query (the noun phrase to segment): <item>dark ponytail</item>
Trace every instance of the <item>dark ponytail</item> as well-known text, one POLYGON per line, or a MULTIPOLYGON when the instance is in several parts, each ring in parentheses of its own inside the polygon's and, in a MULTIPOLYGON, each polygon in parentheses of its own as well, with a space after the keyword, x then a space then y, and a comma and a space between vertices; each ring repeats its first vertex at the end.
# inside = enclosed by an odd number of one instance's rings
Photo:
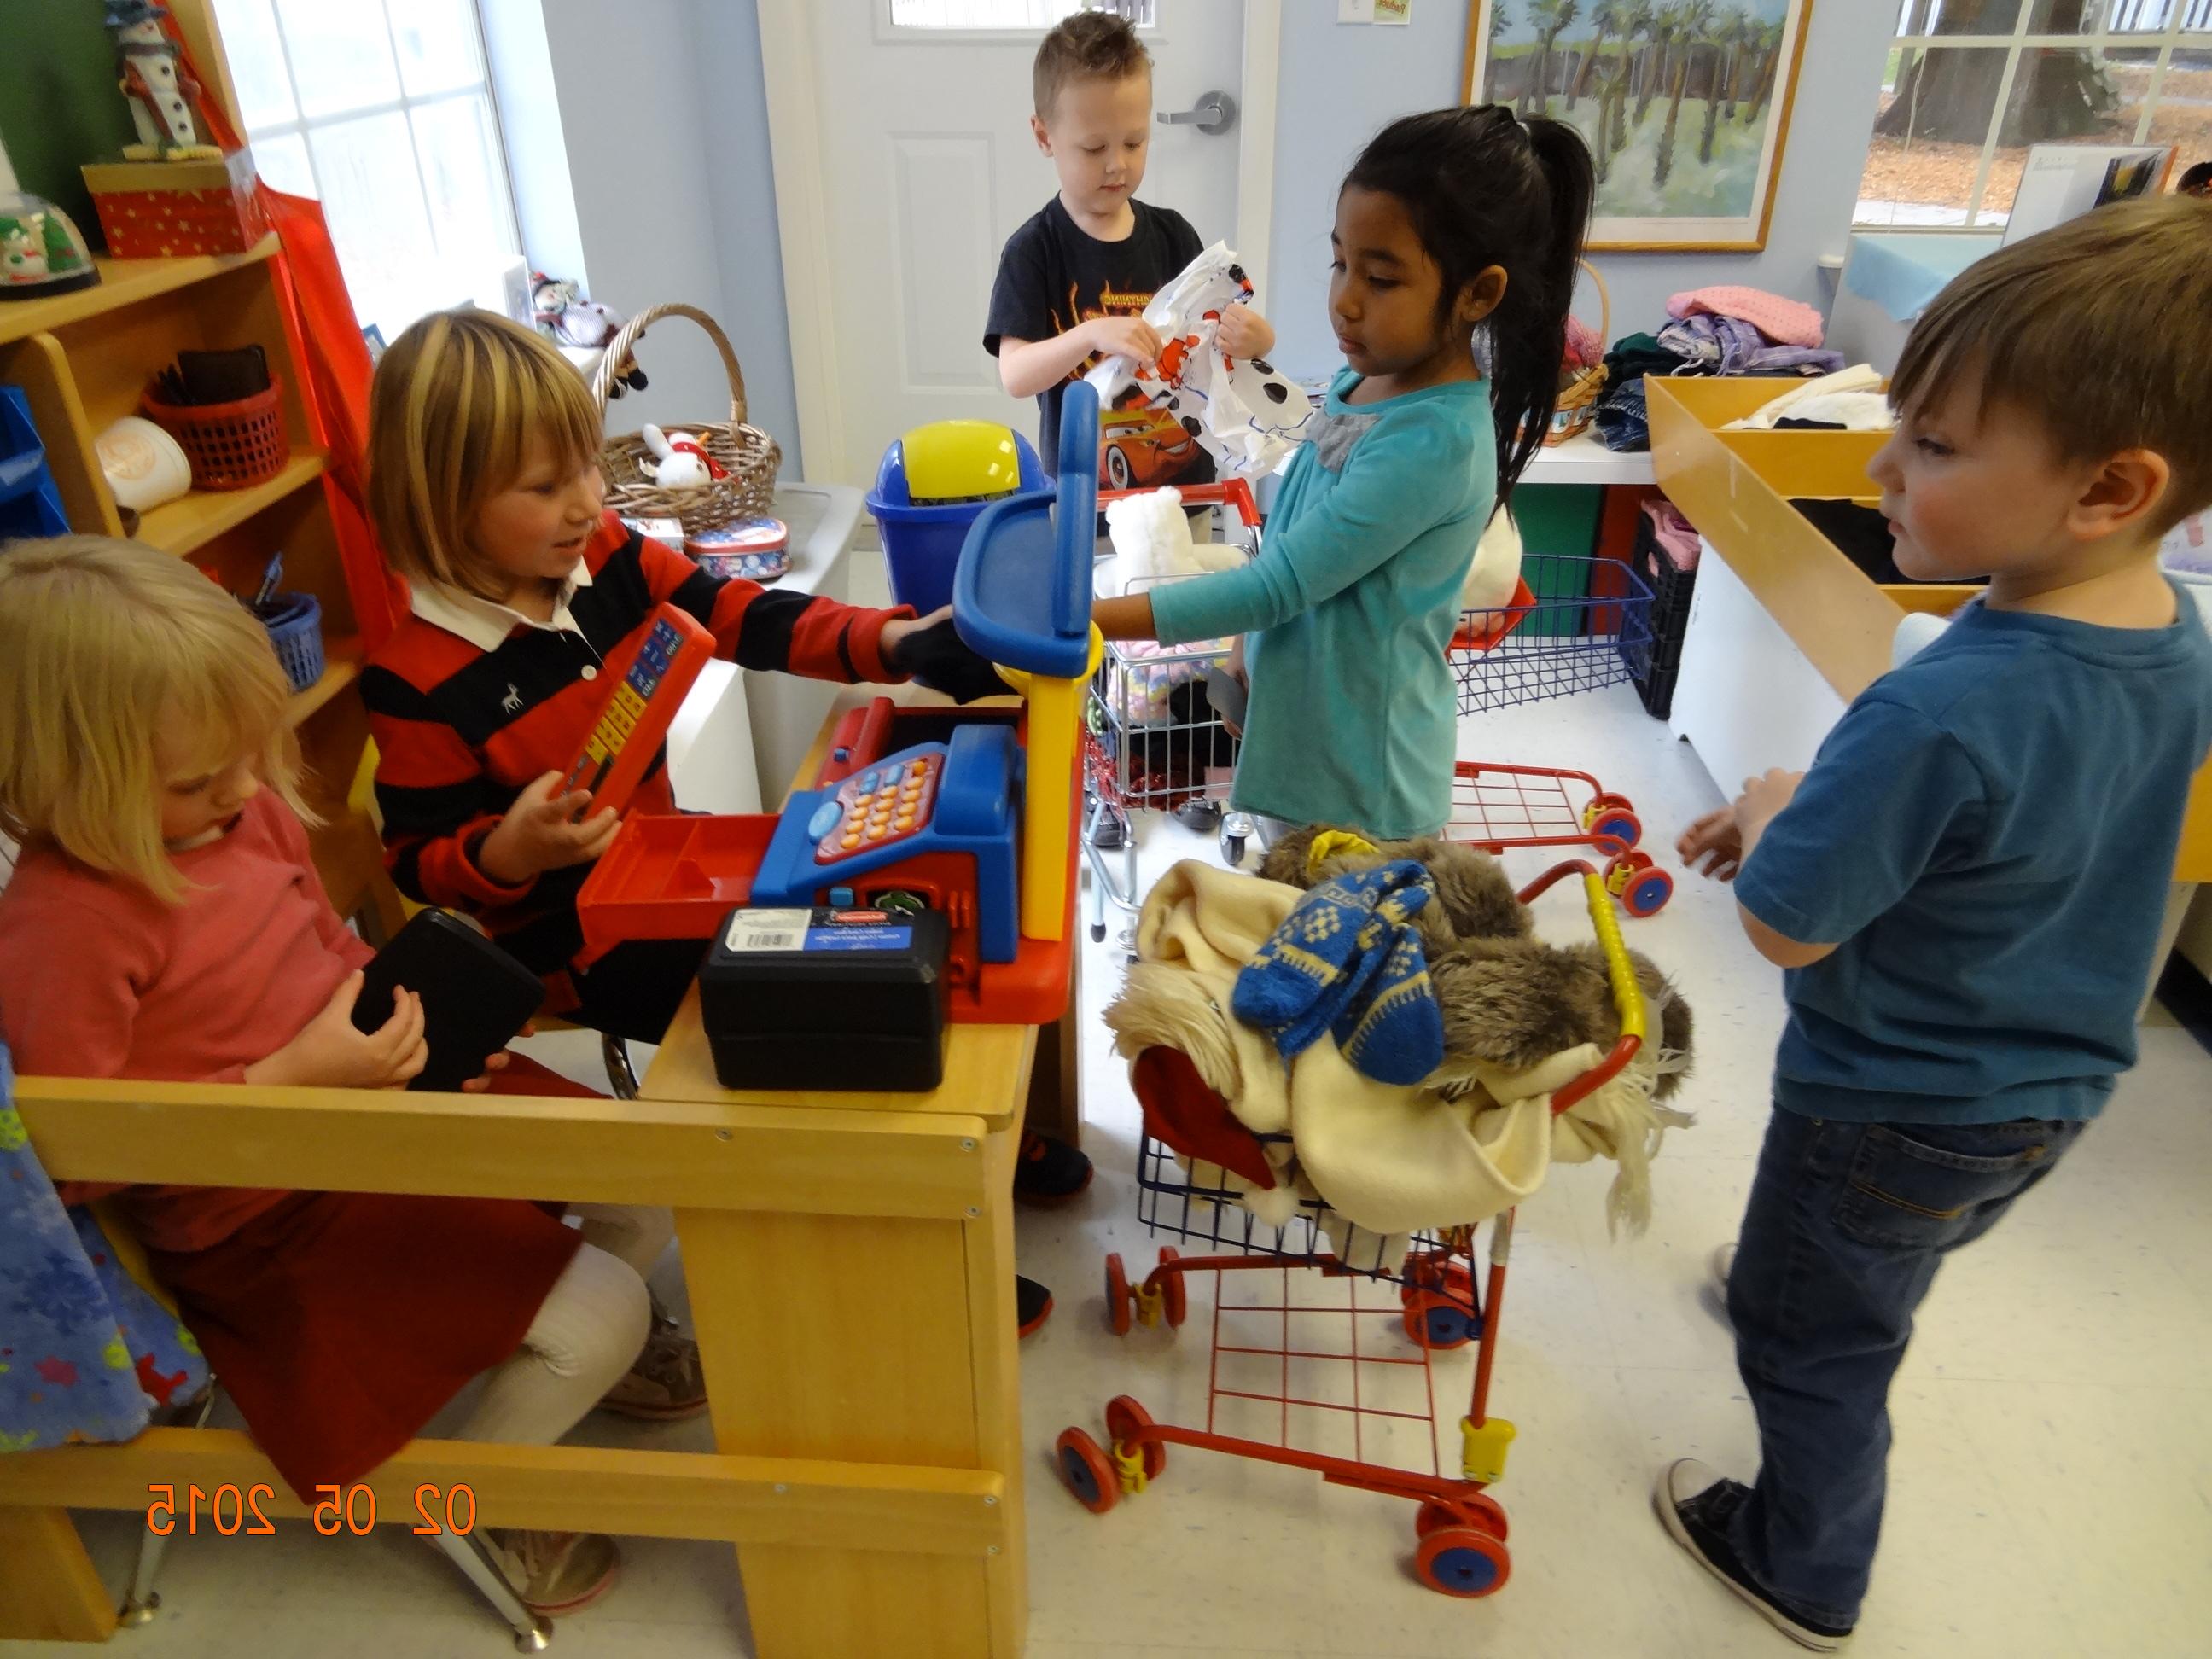
POLYGON ((1441 305, 1447 315, 1464 288, 1488 266, 1499 266, 1507 273, 1506 292, 1482 326, 1489 339, 1501 503, 1542 442, 1555 409, 1577 260, 1592 208, 1595 188, 1593 158, 1579 132, 1566 124, 1540 118, 1522 122, 1502 105, 1435 110, 1395 121, 1371 141, 1347 175, 1344 185, 1389 194, 1403 203, 1424 247, 1443 274, 1441 305))

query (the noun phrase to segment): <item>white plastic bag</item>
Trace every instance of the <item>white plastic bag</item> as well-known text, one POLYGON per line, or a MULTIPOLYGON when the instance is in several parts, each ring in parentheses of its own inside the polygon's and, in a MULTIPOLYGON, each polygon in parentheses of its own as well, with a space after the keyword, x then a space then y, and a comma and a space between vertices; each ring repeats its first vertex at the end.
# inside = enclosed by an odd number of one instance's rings
POLYGON ((1085 375, 1106 409, 1150 407, 1163 410, 1192 433, 1212 458, 1221 476, 1255 477, 1271 472, 1299 441, 1311 410, 1304 392, 1262 359, 1230 359, 1214 347, 1219 317, 1226 306, 1249 302, 1253 290, 1231 250, 1218 241, 1201 252, 1177 277, 1158 291, 1143 315, 1167 343, 1159 362, 1142 375, 1127 357, 1111 356, 1085 375))

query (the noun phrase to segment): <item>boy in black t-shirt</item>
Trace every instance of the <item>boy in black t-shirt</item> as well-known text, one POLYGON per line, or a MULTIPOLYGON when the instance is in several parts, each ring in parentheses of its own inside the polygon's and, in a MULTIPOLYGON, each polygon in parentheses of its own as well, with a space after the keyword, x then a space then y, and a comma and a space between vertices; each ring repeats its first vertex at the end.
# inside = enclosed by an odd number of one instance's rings
MULTIPOLYGON (((1008 239, 991 296, 984 347, 998 358, 1001 383, 1011 396, 1037 396, 1042 416, 1040 453, 1048 469, 1057 470, 1061 388, 1104 357, 1121 355, 1150 366, 1164 343, 1141 315, 1158 289, 1177 276, 1204 248, 1200 236, 1180 214, 1133 199, 1144 175, 1152 122, 1151 60, 1130 24, 1106 12, 1073 15, 1046 35, 1035 60, 1033 134, 1059 175, 1060 192, 1008 239)), ((1102 423, 1101 481, 1118 489, 1211 480, 1211 457, 1171 417, 1139 409, 1109 411, 1102 423)), ((1274 331, 1249 306, 1224 308, 1218 343, 1231 357, 1262 357, 1273 346, 1274 331)))

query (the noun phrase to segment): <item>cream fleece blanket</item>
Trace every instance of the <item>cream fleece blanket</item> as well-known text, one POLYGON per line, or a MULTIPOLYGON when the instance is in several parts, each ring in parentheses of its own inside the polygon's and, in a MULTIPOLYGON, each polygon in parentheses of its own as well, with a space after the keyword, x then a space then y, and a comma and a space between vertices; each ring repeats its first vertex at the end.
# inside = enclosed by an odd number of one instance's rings
POLYGON ((1555 1119, 1550 1097, 1601 1057, 1591 1044, 1561 1053, 1521 1074, 1484 1073, 1481 1089, 1451 1097, 1432 1089, 1382 1085, 1355 1071, 1326 1036, 1286 1068, 1265 1036, 1243 1026, 1229 1013, 1236 975, 1304 896, 1297 890, 1188 860, 1176 865, 1148 894, 1140 915, 1130 992, 1108 1012, 1125 1057, 1161 1041, 1182 1048, 1243 1124, 1260 1134, 1291 1133, 1291 1149, 1268 1148, 1281 1184, 1267 1193, 1209 1164, 1193 1168, 1194 1182, 1245 1194, 1242 1201, 1270 1225, 1289 1219, 1302 1196, 1321 1200, 1323 1230, 1353 1266, 1395 1267, 1412 1233, 1478 1222, 1520 1203, 1540 1187, 1553 1161, 1580 1163, 1603 1154, 1621 1165, 1608 1200, 1609 1221, 1639 1231, 1650 1218, 1649 1163, 1662 1128, 1687 1120, 1652 1103, 1660 1056, 1648 1046, 1621 1075, 1555 1119))

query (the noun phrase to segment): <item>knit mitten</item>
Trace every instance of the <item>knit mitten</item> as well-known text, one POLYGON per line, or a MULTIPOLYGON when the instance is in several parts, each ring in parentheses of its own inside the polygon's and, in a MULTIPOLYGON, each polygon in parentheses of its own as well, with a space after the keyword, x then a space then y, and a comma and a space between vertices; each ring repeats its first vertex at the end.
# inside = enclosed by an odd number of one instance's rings
POLYGON ((1284 1059, 1294 1058, 1328 1030, 1367 1057, 1359 1068, 1382 1080, 1415 1082, 1442 1061, 1442 1021, 1427 988, 1425 957, 1407 921, 1434 894, 1429 873, 1414 860, 1401 860, 1370 870, 1342 872, 1310 891, 1239 975, 1231 1003, 1237 1018, 1269 1034, 1284 1059))

